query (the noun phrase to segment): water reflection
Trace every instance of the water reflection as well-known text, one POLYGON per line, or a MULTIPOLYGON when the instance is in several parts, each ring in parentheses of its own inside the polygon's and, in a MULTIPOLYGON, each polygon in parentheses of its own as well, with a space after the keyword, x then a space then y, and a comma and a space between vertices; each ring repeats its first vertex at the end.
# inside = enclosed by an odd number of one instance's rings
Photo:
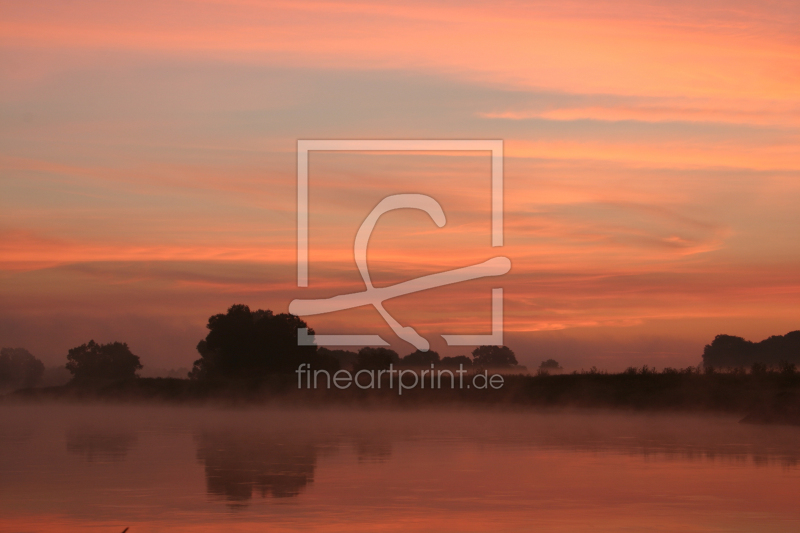
POLYGON ((359 463, 365 463, 373 462, 375 463, 388 461, 392 454, 392 442, 388 439, 371 439, 362 437, 357 439, 352 443, 359 463))
POLYGON ((137 436, 134 432, 107 430, 96 427, 73 427, 66 432, 66 448, 69 453, 83 456, 85 460, 89 462, 122 461, 126 456, 131 448, 137 442, 137 436))
POLYGON ((741 521, 743 531, 799 531, 800 516, 795 500, 800 480, 800 428, 741 425, 736 418, 693 415, 585 412, 421 411, 184 408, 153 406, 0 406, 0 531, 79 531, 116 524, 112 530, 149 531, 261 531, 265 523, 286 531, 340 530, 345 531, 528 530, 533 523, 539 531, 631 530, 688 531, 729 530, 741 521), (661 529, 651 529, 654 515, 661 518, 661 529))
POLYGON ((255 434, 235 434, 215 432, 204 432, 197 435, 197 459, 205 468, 208 494, 225 499, 233 506, 240 505, 251 499, 254 491, 263 497, 284 498, 297 496, 313 481, 317 460, 317 447, 314 443, 274 439, 267 436, 255 434))
POLYGON ((800 463, 797 451, 769 450, 771 451, 758 450, 737 449, 733 447, 720 447, 714 448, 710 447, 698 449, 692 448, 683 449, 679 447, 669 448, 653 446, 647 446, 635 451, 627 451, 628 455, 639 455, 651 460, 660 462, 693 463, 699 462, 718 463, 741 466, 752 465, 758 467, 764 467, 778 465, 784 468, 796 468, 800 463))

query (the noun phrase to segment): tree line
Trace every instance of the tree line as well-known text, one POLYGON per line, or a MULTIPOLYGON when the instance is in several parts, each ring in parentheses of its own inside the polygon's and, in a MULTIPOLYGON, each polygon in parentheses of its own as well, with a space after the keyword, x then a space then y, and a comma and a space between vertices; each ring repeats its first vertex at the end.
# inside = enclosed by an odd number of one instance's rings
MULTIPOLYGON (((239 380, 258 381, 271 374, 293 373, 303 362, 311 368, 333 372, 340 369, 363 370, 379 370, 397 367, 428 369, 433 365, 438 368, 499 368, 522 370, 513 351, 505 346, 480 346, 467 355, 442 357, 435 351, 416 351, 401 357, 393 350, 386 348, 364 347, 357 352, 313 346, 297 346, 297 329, 309 327, 301 318, 287 313, 276 314, 269 310, 252 310, 246 305, 238 304, 230 307, 226 313, 211 316, 207 324, 208 334, 196 345, 199 355, 188 377, 196 381, 239 380)), ((703 365, 707 370, 731 368, 780 368, 800 365, 800 331, 794 331, 782 336, 773 336, 757 343, 736 336, 719 335, 703 350, 703 365)), ((138 356, 133 354, 126 343, 116 342, 101 344, 92 341, 68 350, 66 368, 72 375, 74 384, 133 379, 143 367, 138 356)), ((0 389, 33 387, 39 383, 45 371, 44 364, 23 348, 1 348, 0 353, 0 389)), ((563 370, 555 360, 549 359, 538 368, 539 374, 563 370)))
MULTIPOLYGON (((428 368, 432 365, 439 367, 452 367, 513 368, 519 366, 513 350, 505 346, 481 346, 472 351, 472 358, 463 355, 443 358, 435 351, 415 351, 401 358, 395 351, 387 348, 364 347, 357 352, 297 345, 297 329, 308 327, 306 323, 296 316, 284 313, 276 314, 269 310, 252 310, 246 305, 232 305, 226 313, 212 316, 208 321, 206 338, 199 342, 197 349, 201 357, 195 361, 189 376, 193 379, 240 379, 257 380, 269 374, 294 372, 302 363, 308 364, 310 368, 332 372, 347 367, 357 370, 377 370, 386 369, 390 366, 428 368)), ((309 334, 314 335, 313 329, 309 329, 309 334)))
POLYGON ((800 365, 800 330, 790 332, 785 335, 772 336, 759 342, 753 342, 737 336, 725 335, 717 335, 711 344, 705 346, 703 356, 703 365, 707 368, 748 368, 754 365, 762 365, 767 368, 775 368, 787 365, 800 365))
MULTIPOLYGON (((357 352, 297 345, 297 330, 309 326, 297 316, 285 313, 276 314, 269 310, 252 310, 246 305, 237 304, 230 307, 226 313, 211 316, 207 324, 208 334, 196 346, 200 357, 194 363, 188 377, 197 381, 234 380, 259 381, 272 374, 290 374, 305 362, 312 369, 334 372, 344 367, 355 369, 388 369, 390 364, 400 367, 448 367, 513 368, 519 366, 512 350, 504 346, 482 346, 472 351, 472 358, 465 355, 441 358, 436 351, 415 351, 401 358, 395 351, 384 348, 363 348, 357 352)), ((91 341, 68 350, 66 368, 72 375, 72 384, 96 385, 104 383, 129 380, 137 377, 137 371, 143 368, 139 356, 132 353, 127 343, 115 342, 104 344, 91 341)), ((28 388, 38 384, 45 370, 43 363, 21 348, 3 348, 0 354, 0 388, 28 388)))

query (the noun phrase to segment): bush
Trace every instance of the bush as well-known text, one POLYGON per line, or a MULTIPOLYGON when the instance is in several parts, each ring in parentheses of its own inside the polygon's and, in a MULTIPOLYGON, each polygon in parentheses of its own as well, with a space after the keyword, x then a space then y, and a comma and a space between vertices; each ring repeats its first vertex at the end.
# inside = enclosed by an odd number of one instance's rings
POLYGON ((472 351, 475 366, 485 368, 508 368, 519 365, 514 353, 510 348, 505 346, 481 346, 472 351))
POLYGON ((406 367, 422 367, 429 368, 431 364, 437 365, 436 364, 440 363, 440 357, 437 352, 430 350, 425 352, 419 350, 407 355, 400 360, 400 365, 406 367))
POLYGON ((440 364, 441 368, 451 368, 458 369, 460 365, 464 368, 471 368, 474 362, 468 356, 462 355, 456 356, 450 356, 442 358, 440 364))
POLYGON ((126 343, 115 342, 101 345, 92 340, 90 342, 69 350, 66 367, 73 375, 75 381, 121 380, 137 378, 136 371, 143 368, 137 355, 133 354, 126 343))
POLYGON ((41 379, 45 370, 44 364, 23 348, 3 348, 0 351, 0 388, 26 388, 35 386, 41 379))
POLYGON ((357 360, 354 366, 354 371, 367 370, 388 370, 390 365, 399 363, 399 357, 397 353, 390 349, 384 348, 379 348, 365 347, 359 350, 357 360))

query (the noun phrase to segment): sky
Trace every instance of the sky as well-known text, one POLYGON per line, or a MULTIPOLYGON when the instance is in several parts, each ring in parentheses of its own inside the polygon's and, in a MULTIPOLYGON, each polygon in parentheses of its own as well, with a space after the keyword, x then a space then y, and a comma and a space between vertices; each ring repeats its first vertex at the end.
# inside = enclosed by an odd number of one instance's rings
MULTIPOLYGON (((431 195, 443 206, 448 224, 438 229, 424 213, 406 210, 383 215, 370 241, 369 265, 377 287, 506 255, 513 265, 508 275, 397 298, 385 304, 400 323, 417 328, 443 356, 470 351, 443 345, 440 334, 490 332, 490 289, 504 288, 505 342, 529 368, 552 356, 568 369, 698 365, 704 345, 723 332, 757 341, 800 328, 800 5, 795 2, 675 1, 437 2, 88 1, 0 1, 0 345, 25 347, 49 365, 63 364, 68 349, 90 340, 127 342, 147 367, 191 367, 208 318, 236 303, 285 313, 293 298, 321 298, 364 289, 351 253, 355 234, 366 214, 386 195, 411 192, 431 195), (504 146, 504 247, 491 248, 489 152, 311 153, 309 164, 310 252, 309 288, 298 288, 296 276, 296 149, 298 139, 501 139, 504 146)), ((307 318, 317 333, 381 334, 402 355, 414 349, 394 336, 373 308, 362 308, 307 318)))

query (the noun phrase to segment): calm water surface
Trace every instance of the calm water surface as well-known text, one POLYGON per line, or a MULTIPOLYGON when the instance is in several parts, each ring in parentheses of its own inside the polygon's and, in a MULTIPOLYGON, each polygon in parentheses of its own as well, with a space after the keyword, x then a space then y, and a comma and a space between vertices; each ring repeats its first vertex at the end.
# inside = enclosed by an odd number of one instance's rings
POLYGON ((670 531, 800 532, 800 428, 740 425, 735 418, 686 415, 652 415, 588 412, 351 411, 262 408, 250 409, 119 406, 0 406, 0 531, 83 531, 135 533, 157 531, 335 531, 347 532, 470 531, 670 531))

